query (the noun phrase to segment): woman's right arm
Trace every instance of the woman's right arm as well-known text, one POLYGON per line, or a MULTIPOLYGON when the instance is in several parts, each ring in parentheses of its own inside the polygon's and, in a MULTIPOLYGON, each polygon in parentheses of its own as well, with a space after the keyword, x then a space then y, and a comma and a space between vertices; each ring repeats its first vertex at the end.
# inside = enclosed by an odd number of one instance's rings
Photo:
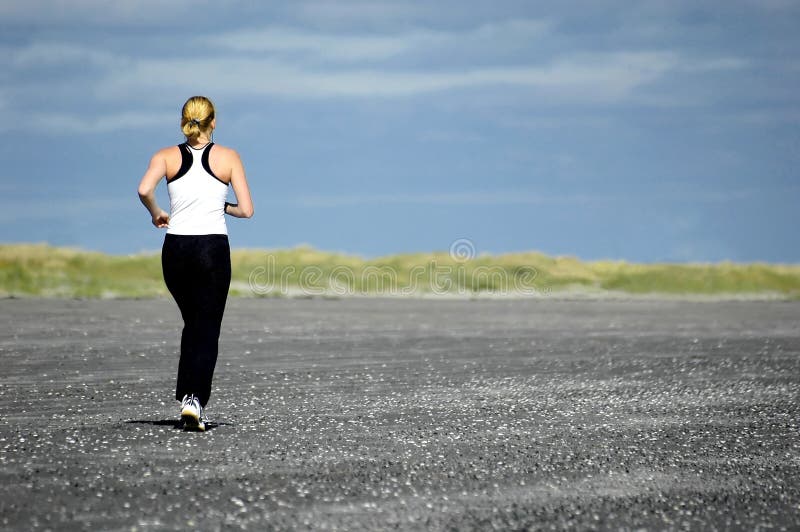
POLYGON ((141 202, 147 208, 151 215, 153 224, 159 228, 168 228, 169 214, 158 206, 155 195, 155 189, 160 181, 165 176, 166 170, 166 160, 164 154, 165 150, 161 150, 152 157, 149 166, 142 179, 138 187, 138 194, 141 202))
POLYGON ((244 218, 248 218, 252 217, 254 213, 254 209, 243 165, 240 157, 236 151, 231 150, 232 155, 231 168, 231 182, 238 204, 226 204, 225 213, 235 217, 244 218))

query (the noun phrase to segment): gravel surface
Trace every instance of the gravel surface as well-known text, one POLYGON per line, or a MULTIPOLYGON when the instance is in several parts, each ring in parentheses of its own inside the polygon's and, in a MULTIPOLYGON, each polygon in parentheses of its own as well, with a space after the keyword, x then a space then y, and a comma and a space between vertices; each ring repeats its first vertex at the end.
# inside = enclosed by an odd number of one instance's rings
POLYGON ((379 530, 602 529, 799 529, 800 520, 800 302, 569 301, 461 301, 362 299, 231 299, 227 305, 214 390, 208 412, 215 423, 207 433, 186 433, 178 425, 178 404, 173 398, 181 322, 172 300, 5 300, 0 301, 2 380, 0 386, 0 528, 8 530, 297 529, 379 530))

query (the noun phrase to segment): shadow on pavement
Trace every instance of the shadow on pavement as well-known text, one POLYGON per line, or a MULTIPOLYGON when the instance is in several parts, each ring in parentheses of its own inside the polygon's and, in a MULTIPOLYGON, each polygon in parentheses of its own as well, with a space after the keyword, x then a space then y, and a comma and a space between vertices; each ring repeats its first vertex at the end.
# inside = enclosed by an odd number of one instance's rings
MULTIPOLYGON (((183 430, 183 423, 181 420, 170 419, 166 420, 128 420, 123 422, 127 424, 145 424, 155 426, 159 426, 170 427, 176 430, 183 430)), ((230 423, 222 422, 207 422, 205 431, 207 432, 221 426, 231 425, 230 423)))
POLYGON ((156 426, 164 426, 171 427, 175 429, 182 429, 183 423, 179 420, 128 420, 123 423, 130 424, 144 424, 156 426))

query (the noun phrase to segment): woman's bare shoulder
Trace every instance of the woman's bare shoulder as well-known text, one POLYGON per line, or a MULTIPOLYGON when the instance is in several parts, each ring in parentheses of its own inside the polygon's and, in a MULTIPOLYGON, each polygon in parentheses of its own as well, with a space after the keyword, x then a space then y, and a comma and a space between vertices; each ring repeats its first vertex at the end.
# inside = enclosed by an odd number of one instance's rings
POLYGON ((152 158, 162 158, 164 159, 173 158, 180 155, 179 147, 176 145, 165 147, 160 149, 155 152, 152 158))
POLYGON ((213 147, 213 151, 217 151, 217 156, 226 160, 235 160, 240 159, 238 152, 234 149, 230 147, 223 146, 215 143, 213 147))

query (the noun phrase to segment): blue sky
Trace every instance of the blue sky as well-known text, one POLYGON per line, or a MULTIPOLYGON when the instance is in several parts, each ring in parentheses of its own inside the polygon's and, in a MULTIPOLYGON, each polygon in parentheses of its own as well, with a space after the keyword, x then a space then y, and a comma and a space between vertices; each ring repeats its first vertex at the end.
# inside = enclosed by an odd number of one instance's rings
MULTIPOLYGON (((135 190, 153 151, 182 141, 178 125, 181 104, 194 93, 210 96, 219 110, 215 141, 236 148, 244 160, 257 212, 251 220, 227 219, 232 247, 271 248, 301 244, 370 257, 393 253, 446 250, 455 239, 470 238, 478 252, 542 251, 549 254, 642 261, 747 261, 800 262, 800 170, 800 3, 781 0, 723 1, 463 2, 252 2, 53 1, 0 3, 0 129, 2 242, 46 242, 122 254, 159 250, 164 234, 152 226, 135 190)), ((162 208, 170 205, 163 181, 157 194, 162 208)))

